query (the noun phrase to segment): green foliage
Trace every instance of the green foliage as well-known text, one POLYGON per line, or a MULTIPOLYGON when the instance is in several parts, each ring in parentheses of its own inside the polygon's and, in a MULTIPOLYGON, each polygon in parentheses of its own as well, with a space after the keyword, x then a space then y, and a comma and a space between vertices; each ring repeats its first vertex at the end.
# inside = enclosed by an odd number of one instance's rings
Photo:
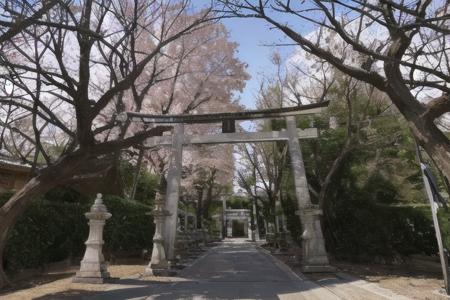
POLYGON ((46 201, 61 203, 59 202, 76 203, 82 203, 86 204, 90 202, 91 200, 90 198, 79 193, 71 189, 59 187, 58 187, 49 191, 44 195, 44 199, 48 200, 46 201))
POLYGON ((155 198, 156 190, 158 186, 159 182, 159 177, 156 175, 143 170, 142 170, 139 175, 138 180, 136 191, 135 200, 140 202, 146 205, 152 205, 155 198))
POLYGON ((250 209, 252 206, 250 200, 246 197, 236 195, 232 195, 226 204, 232 209, 250 209))
MULTIPOLYGON (((143 168, 141 168, 138 179, 135 197, 133 199, 137 201, 147 205, 152 205, 155 197, 156 192, 159 182, 159 177, 156 175, 149 172, 143 168)), ((133 187, 133 182, 136 170, 132 164, 127 161, 121 161, 120 166, 120 171, 121 177, 126 195, 131 195, 133 187)))
MULTIPOLYGON (((18 221, 10 235, 5 250, 4 260, 6 271, 11 272, 27 268, 35 268, 51 262, 59 261, 72 257, 80 258, 84 254, 85 247, 84 243, 88 235, 88 221, 84 215, 93 203, 93 199, 88 200, 72 191, 56 189, 45 195, 43 199, 38 199, 32 202, 18 221)), ((104 196, 104 203, 113 216, 106 222, 104 237, 105 243, 104 248, 106 253, 110 255, 121 255, 134 254, 143 249, 150 249, 152 245, 152 240, 154 229, 153 218, 145 213, 151 210, 149 206, 112 196, 104 196)), ((11 197, 11 193, 0 194, 0 206, 11 197)))
POLYGON ((438 219, 440 227, 444 247, 448 250, 450 250, 450 210, 448 209, 442 209, 442 208, 438 210, 438 219))
POLYGON ((132 253, 144 249, 150 249, 152 245, 152 241, 154 229, 153 217, 146 214, 151 212, 152 208, 137 202, 130 202, 119 197, 111 196, 106 196, 104 202, 112 216, 107 222, 105 229, 105 243, 104 248, 106 253, 132 253))
MULTIPOLYGON (((312 201, 316 204, 318 195, 331 168, 347 141, 348 132, 351 132, 351 146, 333 176, 324 201, 324 230, 328 251, 341 258, 372 261, 379 256, 388 261, 400 256, 414 254, 437 254, 437 245, 430 210, 423 188, 423 183, 416 157, 414 141, 404 120, 397 111, 389 108, 390 104, 379 94, 374 93, 370 98, 363 88, 357 86, 351 97, 352 124, 348 128, 349 111, 343 88, 339 84, 330 90, 328 98, 333 99, 326 114, 314 117, 314 125, 320 129, 320 137, 316 139, 302 141, 302 149, 309 185, 318 193, 311 193, 312 201), (331 116, 336 119, 337 129, 329 128, 328 121, 331 116)), ((290 203, 294 202, 294 187, 290 177, 284 179, 283 190, 288 192, 286 198, 291 200, 284 203, 290 229, 294 230, 300 226, 294 216, 290 217, 290 203)), ((441 228, 446 245, 450 246, 449 212, 440 211, 441 228)), ((311 116, 297 118, 297 126, 302 128, 311 123, 311 116)), ((290 176, 291 171, 288 163, 285 174, 290 176)))
POLYGON ((298 209, 297 200, 295 194, 295 188, 293 182, 292 171, 289 169, 284 178, 283 187, 287 192, 281 198, 283 211, 286 218, 288 229, 290 232, 293 239, 299 244, 301 243, 302 228, 300 220, 296 213, 298 209))
POLYGON ((352 199, 342 200, 332 206, 333 217, 328 219, 325 226, 332 230, 335 241, 335 247, 331 250, 338 258, 371 261, 378 257, 383 257, 388 260, 401 256, 413 254, 422 254, 431 255, 436 253, 436 240, 429 207, 395 206, 381 205, 356 197, 352 199))
POLYGON ((367 179, 365 193, 371 198, 372 202, 391 204, 396 202, 398 196, 396 187, 392 183, 392 182, 387 179, 378 172, 371 176, 367 179))
MULTIPOLYGON (((34 268, 50 262, 59 261, 72 256, 77 256, 81 255, 84 248, 84 241, 87 236, 87 224, 83 214, 87 211, 87 206, 76 203, 49 201, 45 199, 31 203, 19 220, 9 236, 4 255, 5 267, 7 271, 13 271, 25 268, 34 268)), ((6 201, 7 196, 1 200, 6 201)))
POLYGON ((11 192, 3 192, 5 193, 0 193, 0 205, 2 205, 8 201, 12 196, 15 193, 11 192))
MULTIPOLYGON (((418 167, 414 159, 414 151, 405 137, 400 136, 397 142, 381 148, 361 146, 354 149, 347 157, 341 168, 334 178, 325 203, 325 235, 329 251, 340 258, 371 261, 380 257, 388 261, 400 256, 415 254, 435 254, 437 249, 435 236, 431 218, 431 213, 422 190, 421 178, 418 174, 418 167)), ((335 152, 339 151, 339 142, 324 146, 327 152, 321 152, 323 159, 320 166, 319 171, 325 171, 334 158, 332 147, 336 147, 335 152)), ((327 141, 337 141, 341 135, 339 131, 327 133, 327 141), (329 137, 334 134, 335 139, 329 137)), ((383 125, 373 130, 382 130, 371 134, 378 136, 386 135, 387 126, 383 125)), ((309 168, 308 173, 314 183, 318 180, 313 170, 309 168)), ((389 130, 393 130, 395 121, 390 118, 389 130)), ((397 131, 403 134, 400 125, 397 120, 397 131)), ((323 139, 318 142, 323 144, 323 139)))

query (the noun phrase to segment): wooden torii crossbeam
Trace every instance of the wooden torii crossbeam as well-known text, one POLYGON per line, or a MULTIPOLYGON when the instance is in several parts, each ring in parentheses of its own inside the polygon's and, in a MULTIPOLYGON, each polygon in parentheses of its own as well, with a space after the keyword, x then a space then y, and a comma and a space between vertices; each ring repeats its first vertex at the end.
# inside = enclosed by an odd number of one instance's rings
MULTIPOLYGON (((182 154, 184 145, 197 144, 211 144, 261 142, 287 141, 289 148, 290 160, 293 170, 296 195, 298 203, 298 209, 303 229, 302 260, 304 272, 318 272, 331 271, 325 249, 323 236, 320 224, 319 217, 322 213, 318 206, 311 203, 299 139, 314 138, 318 136, 317 128, 297 129, 295 116, 322 113, 330 102, 322 102, 294 107, 236 112, 205 114, 157 115, 129 112, 119 117, 122 121, 127 118, 135 122, 142 122, 148 124, 174 124, 173 135, 148 138, 143 148, 152 148, 162 146, 171 146, 171 154, 167 178, 167 187, 164 207, 168 214, 165 221, 161 218, 155 218, 156 226, 152 259, 146 270, 147 274, 164 274, 168 265, 167 260, 175 261, 175 243, 177 224, 177 216, 182 167, 182 154), (263 132, 235 132, 235 120, 273 119, 276 118, 286 118, 287 130, 263 132), (184 124, 196 124, 198 123, 222 123, 222 133, 199 135, 184 135, 184 124)), ((162 215, 161 207, 157 206, 160 211, 156 211, 155 215, 162 215)))
POLYGON ((170 123, 175 124, 180 123, 189 124, 212 123, 219 123, 225 121, 264 119, 269 119, 300 115, 316 114, 324 111, 329 106, 329 101, 325 101, 323 102, 292 107, 277 108, 273 109, 252 110, 236 112, 215 113, 201 114, 190 114, 168 115, 161 115, 127 112, 125 117, 130 119, 131 121, 142 122, 147 124, 151 123, 166 124, 170 123))

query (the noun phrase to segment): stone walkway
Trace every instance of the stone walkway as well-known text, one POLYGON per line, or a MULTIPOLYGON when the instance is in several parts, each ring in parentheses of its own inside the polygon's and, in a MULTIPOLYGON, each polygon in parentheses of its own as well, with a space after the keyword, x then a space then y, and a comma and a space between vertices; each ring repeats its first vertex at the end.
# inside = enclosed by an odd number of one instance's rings
POLYGON ((110 300, 117 299, 222 299, 293 299, 297 300, 306 299, 368 299, 407 299, 399 295, 395 295, 388 290, 380 288, 373 284, 349 279, 345 281, 333 281, 316 283, 296 275, 286 266, 251 243, 240 240, 228 240, 211 249, 191 266, 180 272, 178 281, 169 283, 145 283, 134 280, 119 282, 125 286, 105 292, 85 295, 78 295, 77 299, 106 299, 110 300))

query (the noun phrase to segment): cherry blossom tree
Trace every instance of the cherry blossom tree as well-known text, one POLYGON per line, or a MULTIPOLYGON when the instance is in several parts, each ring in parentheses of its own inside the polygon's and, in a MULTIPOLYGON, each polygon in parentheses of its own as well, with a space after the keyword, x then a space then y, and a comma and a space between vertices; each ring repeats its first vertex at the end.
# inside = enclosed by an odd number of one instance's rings
MULTIPOLYGON (((113 0, 91 1, 11 1, 2 1, 0 27, 0 92, 2 135, 1 145, 14 141, 16 145, 14 152, 19 153, 23 161, 35 164, 38 157, 42 160, 28 183, 14 194, 0 209, 0 257, 2 256, 7 238, 16 221, 26 208, 28 203, 55 186, 79 183, 103 176, 116 162, 121 150, 141 143, 148 137, 159 135, 172 128, 161 126, 149 128, 140 125, 130 129, 130 124, 118 122, 116 118, 117 114, 128 109, 125 104, 131 101, 133 110, 138 111, 154 99, 147 97, 157 84, 172 79, 158 63, 161 58, 166 56, 171 44, 214 22, 215 18, 210 9, 194 13, 189 0, 169 1, 157 0, 147 1, 139 0, 119 1, 113 0), (60 151, 56 151, 51 137, 58 137, 60 151), (143 80, 153 75, 150 81, 143 80)), ((8 283, 0 259, 0 288, 8 283)))

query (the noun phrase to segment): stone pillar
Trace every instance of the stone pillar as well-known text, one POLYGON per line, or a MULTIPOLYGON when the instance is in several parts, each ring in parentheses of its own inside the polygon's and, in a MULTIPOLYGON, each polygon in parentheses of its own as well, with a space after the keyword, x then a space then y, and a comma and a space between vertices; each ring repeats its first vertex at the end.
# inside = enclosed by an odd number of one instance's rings
POLYGON ((255 241, 254 230, 252 228, 251 216, 249 216, 247 220, 247 234, 249 239, 253 241, 255 241))
POLYGON ((318 206, 311 203, 302 155, 297 132, 296 121, 294 116, 286 117, 287 126, 289 151, 294 177, 295 188, 299 211, 297 213, 300 217, 303 229, 302 240, 302 272, 321 272, 334 271, 334 269, 330 266, 325 248, 323 235, 320 223, 320 216, 322 212, 318 206))
POLYGON ((151 214, 154 216, 155 230, 153 238, 153 248, 152 253, 151 260, 149 264, 146 268, 144 273, 145 275, 164 276, 170 275, 169 272, 169 265, 167 260, 165 251, 164 246, 164 239, 162 235, 163 231, 164 222, 166 218, 170 213, 164 209, 164 202, 165 204, 164 196, 157 192, 155 198, 154 210, 151 214))
POLYGON ((222 198, 222 230, 221 228, 222 233, 222 237, 223 239, 227 237, 227 232, 226 221, 227 223, 226 214, 226 196, 221 196, 222 198))
POLYGON ((279 231, 281 232, 285 232, 287 229, 286 219, 284 211, 284 207, 283 207, 281 199, 283 198, 281 191, 281 189, 278 193, 277 202, 279 214, 278 217, 279 225, 279 231))
POLYGON ((277 197, 275 204, 275 234, 279 234, 282 230, 280 228, 280 217, 281 207, 279 197, 277 197))
POLYGON ((268 231, 268 226, 267 221, 264 217, 263 222, 264 220, 264 225, 265 235, 267 235, 268 231))
POLYGON ((233 220, 229 219, 227 219, 227 237, 232 237, 233 235, 233 231, 232 224, 233 220))
POLYGON ((194 212, 194 214, 192 214, 192 218, 193 222, 192 227, 192 231, 195 232, 197 231, 197 227, 198 223, 197 218, 197 216, 194 212))
POLYGON ((103 232, 105 221, 111 217, 111 215, 107 210, 102 200, 102 194, 97 194, 97 197, 89 212, 85 214, 86 218, 89 219, 89 235, 87 241, 85 242, 86 246, 86 250, 79 271, 73 279, 73 282, 82 283, 103 283, 105 279, 111 277, 107 271, 107 267, 102 252, 102 247, 104 243, 103 238, 103 232))
POLYGON ((256 241, 259 241, 260 239, 259 229, 258 222, 258 218, 256 204, 256 200, 254 200, 252 210, 253 208, 254 223, 253 225, 255 226, 254 231, 254 236, 256 241))
POLYGON ((286 215, 283 213, 281 216, 282 220, 282 224, 283 230, 284 232, 288 231, 287 220, 286 215))
POLYGON ((251 233, 249 237, 249 228, 250 230, 249 224, 247 219, 242 219, 244 226, 244 234, 247 234, 247 237, 251 239, 251 233))
POLYGON ((167 177, 167 186, 165 208, 170 214, 166 219, 164 230, 164 242, 167 258, 170 261, 174 261, 175 257, 175 244, 177 225, 177 219, 178 203, 180 192, 180 186, 182 167, 182 153, 184 134, 184 128, 183 124, 175 124, 174 127, 172 146, 168 172, 167 177))
POLYGON ((187 225, 186 232, 190 232, 191 230, 191 217, 190 213, 189 213, 186 218, 187 220, 187 225))

